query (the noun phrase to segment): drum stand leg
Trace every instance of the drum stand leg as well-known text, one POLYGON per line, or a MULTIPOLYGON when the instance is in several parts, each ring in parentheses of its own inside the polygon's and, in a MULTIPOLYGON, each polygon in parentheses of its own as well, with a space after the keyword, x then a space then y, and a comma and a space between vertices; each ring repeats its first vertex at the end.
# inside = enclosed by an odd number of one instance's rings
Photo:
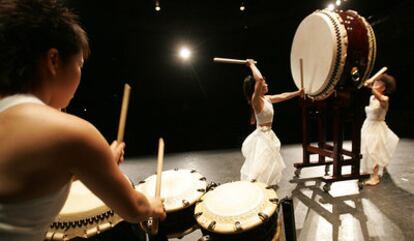
POLYGON ((303 99, 301 103, 302 115, 303 140, 302 144, 303 150, 303 163, 294 163, 295 171, 295 178, 299 177, 301 168, 308 167, 325 165, 325 176, 320 178, 325 184, 322 189, 326 192, 330 191, 330 187, 333 182, 358 179, 358 186, 361 190, 362 186, 362 180, 370 176, 366 174, 360 174, 360 162, 361 158, 360 149, 360 131, 362 124, 363 108, 358 101, 353 101, 350 108, 345 108, 337 98, 326 102, 322 101, 317 103, 313 103, 303 99), (343 147, 345 119, 350 116, 351 117, 352 131, 352 151, 344 150, 343 147), (316 117, 318 132, 318 146, 310 145, 310 135, 309 131, 310 113, 311 107, 316 117), (326 117, 327 113, 333 113, 333 129, 332 133, 333 145, 326 144, 326 117), (342 174, 342 166, 351 165, 351 174, 342 174), (318 154, 318 162, 310 162, 310 154, 318 154), (330 165, 332 165, 332 176, 328 176, 330 165), (326 157, 332 158, 332 161, 326 161, 326 157), (332 107, 331 111, 326 110, 328 106, 332 107), (351 158, 345 159, 344 155, 351 158))

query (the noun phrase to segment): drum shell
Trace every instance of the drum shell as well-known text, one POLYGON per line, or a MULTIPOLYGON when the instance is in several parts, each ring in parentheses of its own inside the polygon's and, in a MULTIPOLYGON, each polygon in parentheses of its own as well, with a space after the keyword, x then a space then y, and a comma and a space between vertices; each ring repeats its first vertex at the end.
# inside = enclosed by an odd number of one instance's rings
POLYGON ((339 82, 339 88, 344 89, 351 89, 360 88, 369 75, 372 70, 375 60, 376 47, 371 45, 371 51, 374 51, 375 53, 370 53, 370 41, 372 41, 373 36, 369 36, 374 33, 369 31, 370 27, 363 18, 354 11, 349 10, 347 11, 339 11, 338 13, 347 32, 348 40, 348 45, 346 55, 346 61, 343 73, 339 82), (354 71, 358 71, 358 74, 353 74, 354 71))
POLYGON ((159 228, 160 232, 169 235, 173 235, 182 233, 192 228, 196 225, 196 221, 193 214, 194 214, 195 204, 194 204, 180 210, 177 210, 169 212, 167 210, 167 216, 165 220, 159 222, 159 228))

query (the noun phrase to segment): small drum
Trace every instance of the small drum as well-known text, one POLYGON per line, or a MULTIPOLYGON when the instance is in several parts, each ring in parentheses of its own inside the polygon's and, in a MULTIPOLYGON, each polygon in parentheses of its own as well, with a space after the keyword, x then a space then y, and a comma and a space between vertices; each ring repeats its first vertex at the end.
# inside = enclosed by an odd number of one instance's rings
POLYGON ((275 235, 277 228, 277 207, 278 201, 276 192, 265 184, 260 182, 238 181, 221 185, 203 195, 202 201, 197 204, 195 210, 195 216, 198 223, 201 227, 202 232, 205 237, 210 236, 203 240, 226 241, 253 241, 271 241, 275 235))
POLYGON ((104 241, 113 241, 118 240, 129 241, 146 240, 145 234, 139 225, 132 225, 123 221, 119 216, 110 209, 81 182, 78 180, 73 182, 67 199, 61 211, 56 219, 51 225, 46 235, 46 240, 82 240, 86 239, 104 241))
POLYGON ((376 54, 376 42, 375 35, 372 28, 368 22, 356 12, 351 10, 343 11, 330 11, 326 9, 324 10, 318 10, 303 19, 296 31, 293 41, 291 52, 291 68, 292 76, 297 87, 300 88, 302 84, 300 65, 300 59, 303 59, 303 86, 307 95, 316 100, 322 100, 329 97, 335 90, 348 89, 356 89, 361 87, 372 71, 375 62, 376 54))
MULTIPOLYGON (((180 237, 194 230, 196 222, 193 216, 195 204, 202 196, 206 192, 207 184, 206 178, 194 170, 178 169, 164 171, 162 172, 161 185, 161 196, 164 200, 164 204, 167 215, 167 218, 163 221, 159 223, 159 232, 168 236, 169 238, 180 237)), ((136 189, 148 196, 154 197, 155 193, 156 175, 152 175, 137 185, 136 189)))

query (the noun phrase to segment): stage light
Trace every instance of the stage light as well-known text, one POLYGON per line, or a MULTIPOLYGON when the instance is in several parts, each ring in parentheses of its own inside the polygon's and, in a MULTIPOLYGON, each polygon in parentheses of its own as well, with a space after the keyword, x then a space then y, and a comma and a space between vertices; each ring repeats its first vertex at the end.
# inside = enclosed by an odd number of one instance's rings
POLYGON ((240 11, 244 11, 245 9, 245 7, 243 3, 242 4, 240 7, 240 11))
POLYGON ((160 11, 161 9, 159 1, 156 1, 155 4, 155 9, 156 11, 160 11))
POLYGON ((179 52, 179 56, 183 59, 185 60, 189 59, 191 55, 191 51, 186 47, 182 47, 179 52))
POLYGON ((341 0, 336 0, 336 6, 340 6, 341 4, 341 0))
POLYGON ((327 8, 328 10, 333 11, 335 9, 335 5, 331 3, 327 6, 327 8))

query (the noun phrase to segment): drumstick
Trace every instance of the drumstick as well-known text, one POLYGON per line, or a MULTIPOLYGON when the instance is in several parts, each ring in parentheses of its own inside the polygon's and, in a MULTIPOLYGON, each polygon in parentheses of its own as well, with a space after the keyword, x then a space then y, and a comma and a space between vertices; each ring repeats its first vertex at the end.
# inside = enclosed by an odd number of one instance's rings
MULTIPOLYGON (((212 60, 214 60, 214 62, 226 63, 235 64, 246 64, 247 62, 247 60, 234 59, 226 58, 222 58, 216 57, 212 60)), ((257 61, 253 61, 254 64, 257 64, 257 61)))
POLYGON ((382 74, 387 71, 387 67, 383 66, 385 67, 383 67, 374 75, 370 78, 364 82, 364 86, 368 86, 369 85, 373 83, 371 82, 374 82, 376 78, 377 78, 382 74))
MULTIPOLYGON (((298 59, 300 60, 300 76, 301 88, 304 89, 304 84, 303 69, 303 60, 302 58, 298 59)), ((306 99, 306 95, 303 93, 302 97, 305 99, 306 99)))
MULTIPOLYGON (((157 169, 156 183, 155 192, 155 198, 160 198, 161 190, 161 181, 163 165, 164 149, 164 142, 163 138, 159 138, 158 152, 157 169)), ((153 218, 151 229, 151 233, 152 235, 156 235, 158 232, 158 220, 154 219, 153 218)))
POLYGON ((119 143, 123 142, 125 126, 126 119, 128 107, 130 92, 131 88, 127 83, 124 85, 124 89, 123 98, 121 112, 120 116, 118 132, 117 138, 117 142, 119 143))

